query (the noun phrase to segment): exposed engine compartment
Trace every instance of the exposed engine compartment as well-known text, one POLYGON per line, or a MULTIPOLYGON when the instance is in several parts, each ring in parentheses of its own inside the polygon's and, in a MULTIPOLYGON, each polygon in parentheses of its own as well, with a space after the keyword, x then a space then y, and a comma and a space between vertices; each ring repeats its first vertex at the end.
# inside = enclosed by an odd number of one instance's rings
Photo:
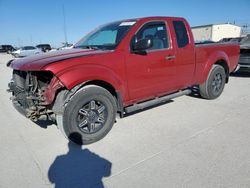
POLYGON ((53 73, 46 71, 30 71, 26 72, 26 71, 13 70, 13 76, 11 81, 9 84, 9 92, 12 92, 12 96, 11 98, 16 109, 28 118, 33 121, 37 121, 40 116, 44 115, 48 117, 53 113, 50 109, 51 109, 50 105, 46 97, 46 92, 49 88, 50 84, 53 79, 53 73))

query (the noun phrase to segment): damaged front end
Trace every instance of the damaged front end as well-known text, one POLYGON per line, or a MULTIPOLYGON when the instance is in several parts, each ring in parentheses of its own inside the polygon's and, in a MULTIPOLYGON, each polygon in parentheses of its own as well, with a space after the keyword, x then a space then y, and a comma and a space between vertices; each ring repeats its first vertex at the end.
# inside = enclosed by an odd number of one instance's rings
POLYGON ((42 118, 52 119, 53 115, 52 106, 55 96, 59 89, 63 87, 63 85, 58 78, 48 71, 25 71, 13 70, 13 77, 10 83, 9 82, 9 87, 8 91, 12 93, 11 99, 15 108, 22 114, 33 121, 37 121, 38 119, 42 118))

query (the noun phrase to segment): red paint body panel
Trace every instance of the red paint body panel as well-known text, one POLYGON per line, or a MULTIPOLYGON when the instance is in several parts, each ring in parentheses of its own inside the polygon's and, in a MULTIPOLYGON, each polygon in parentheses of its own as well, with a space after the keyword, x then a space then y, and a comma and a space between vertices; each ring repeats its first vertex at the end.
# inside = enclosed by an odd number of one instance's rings
POLYGON ((67 50, 59 50, 57 51, 44 53, 27 57, 19 59, 16 59, 11 65, 12 68, 14 69, 28 71, 38 71, 42 69, 43 69, 43 67, 49 64, 59 61, 67 59, 80 57, 88 55, 88 56, 97 54, 102 53, 104 52, 100 51, 91 50, 81 49, 69 49, 67 50))
POLYGON ((239 50, 239 45, 233 44, 208 44, 204 45, 200 45, 195 48, 196 58, 196 67, 195 76, 193 82, 197 83, 198 84, 202 83, 205 81, 212 66, 215 62, 222 60, 226 62, 229 68, 229 72, 232 72, 237 66, 239 58, 240 48, 239 50))
POLYGON ((51 104, 54 100, 56 93, 57 90, 63 87, 64 87, 64 86, 58 78, 54 76, 52 80, 51 81, 51 82, 47 88, 45 89, 44 94, 45 100, 44 98, 45 102, 44 100, 44 105, 51 104))
POLYGON ((77 49, 65 50, 34 56, 13 61, 11 65, 13 69, 29 71, 37 71, 44 70, 51 71, 60 81, 69 90, 82 83, 93 80, 101 80, 106 82, 113 86, 122 96, 124 106, 125 106, 154 97, 163 95, 175 91, 180 90, 193 85, 204 83, 213 64, 221 60, 226 62, 231 73, 236 68, 239 57, 239 45, 233 44, 214 44, 195 46, 190 26, 185 19, 173 17, 148 17, 138 19, 134 25, 114 51, 89 50, 77 49), (146 23, 153 21, 161 21, 165 23, 169 37, 170 48, 152 51, 144 55, 135 54, 130 52, 130 41, 137 31, 146 23), (176 38, 172 21, 183 21, 188 32, 189 44, 183 48, 177 48, 176 38), (169 60, 166 59, 167 56, 175 56, 175 59, 169 60))

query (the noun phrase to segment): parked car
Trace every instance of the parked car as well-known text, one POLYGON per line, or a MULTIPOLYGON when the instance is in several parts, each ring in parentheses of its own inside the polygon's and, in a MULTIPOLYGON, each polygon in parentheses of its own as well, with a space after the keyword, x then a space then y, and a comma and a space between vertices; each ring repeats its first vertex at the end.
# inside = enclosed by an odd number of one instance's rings
POLYGON ((1 52, 4 53, 2 52, 9 53, 10 53, 16 50, 12 45, 0 45, 0 52, 1 52))
POLYGON ((244 70, 244 69, 246 70, 250 70, 250 34, 249 34, 241 40, 240 45, 240 57, 237 69, 235 70, 240 70, 238 69, 244 70))
POLYGON ((40 51, 47 52, 51 50, 51 46, 48 44, 40 44, 36 46, 38 48, 42 50, 40 51))
POLYGON ((69 49, 73 48, 73 44, 65 43, 67 44, 65 44, 61 47, 56 50, 62 50, 69 49))
POLYGON ((233 38, 228 42, 235 43, 240 43, 241 41, 244 37, 235 37, 237 38, 233 38))
POLYGON ((217 42, 228 42, 233 38, 231 37, 229 38, 223 38, 217 42))
POLYGON ((38 48, 31 46, 25 46, 17 50, 12 52, 12 55, 15 57, 24 57, 37 54, 42 53, 42 51, 38 48))
POLYGON ((9 65, 13 70, 13 78, 9 85, 9 91, 13 94, 12 100, 16 109, 27 117, 34 121, 38 119, 55 116, 58 127, 67 138, 78 144, 90 144, 103 138, 111 129, 115 121, 117 113, 122 117, 126 114, 158 104, 179 96, 190 94, 192 86, 199 85, 200 95, 206 99, 214 99, 220 96, 226 84, 229 80, 229 73, 235 69, 238 62, 240 49, 238 44, 222 44, 216 43, 195 45, 190 26, 184 18, 170 17, 148 17, 142 18, 118 21, 101 26, 76 43, 72 49, 56 51, 26 58, 13 60, 9 65))
POLYGON ((59 50, 72 49, 73 48, 73 44, 66 43, 68 44, 63 43, 63 46, 59 47, 60 48, 55 48, 51 49, 51 52, 59 50))
POLYGON ((232 43, 240 43, 241 41, 244 37, 237 37, 233 38, 224 38, 219 41, 219 43, 225 43, 223 42, 232 43))

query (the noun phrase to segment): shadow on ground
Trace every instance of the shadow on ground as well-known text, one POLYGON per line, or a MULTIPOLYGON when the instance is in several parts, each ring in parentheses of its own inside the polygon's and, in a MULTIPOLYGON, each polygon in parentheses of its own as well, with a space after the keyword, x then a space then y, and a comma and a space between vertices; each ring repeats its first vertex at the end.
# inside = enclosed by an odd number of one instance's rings
POLYGON ((194 86, 190 89, 192 90, 191 94, 187 95, 194 98, 205 100, 201 97, 200 92, 199 86, 194 86))
POLYGON ((134 115, 134 114, 138 114, 151 109, 164 105, 170 103, 174 102, 173 98, 172 100, 171 98, 170 100, 162 102, 158 104, 153 105, 149 107, 147 107, 143 109, 141 109, 128 113, 125 114, 124 117, 128 117, 134 115))
POLYGON ((101 178, 110 176, 111 172, 112 163, 109 161, 101 157, 87 149, 83 149, 79 146, 71 142, 69 142, 68 146, 69 150, 67 154, 57 156, 50 168, 48 173, 48 177, 51 183, 55 184, 55 188, 70 188, 68 187, 77 188, 87 188, 91 187, 96 188, 103 188, 104 186, 101 178))
POLYGON ((55 122, 51 120, 39 120, 35 122, 33 122, 42 128, 47 129, 47 127, 52 125, 56 125, 56 122, 55 122))
POLYGON ((231 73, 230 76, 233 77, 239 77, 246 78, 250 78, 250 69, 249 71, 245 70, 240 70, 234 73, 231 73))
MULTIPOLYGON (((124 117, 128 117, 132 115, 140 113, 154 108, 160 106, 170 103, 174 102, 174 99, 170 99, 170 100, 162 102, 158 104, 148 107, 143 109, 137 110, 136 111, 125 114, 124 117)), ((191 94, 187 95, 188 96, 193 97, 199 99, 203 99, 200 94, 199 87, 197 86, 195 86, 191 88, 192 92, 191 94)))

